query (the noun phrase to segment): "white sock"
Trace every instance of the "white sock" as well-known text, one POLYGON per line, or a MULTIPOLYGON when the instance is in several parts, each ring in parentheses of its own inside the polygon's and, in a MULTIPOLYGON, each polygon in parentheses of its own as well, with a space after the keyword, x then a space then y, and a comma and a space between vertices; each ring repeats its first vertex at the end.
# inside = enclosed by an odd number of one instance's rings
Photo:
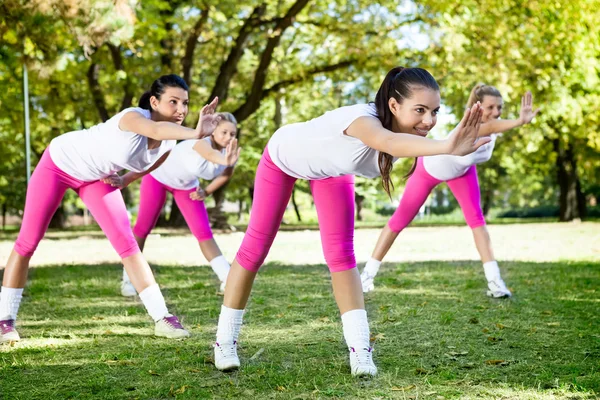
POLYGON ((126 283, 131 283, 131 281, 127 273, 125 268, 123 268, 123 282, 126 283))
POLYGON ((370 346, 370 334, 366 310, 360 309, 356 309, 346 312, 341 316, 343 327, 343 332, 346 343, 350 349, 351 346, 356 349, 369 348, 370 346))
POLYGON ((221 282, 227 281, 226 280, 230 269, 230 265, 222 254, 210 260, 211 267, 221 282))
POLYGON ((168 310, 163 296, 159 287, 157 283, 148 287, 141 292, 139 296, 145 307, 148 313, 155 322, 160 320, 168 314, 168 310))
POLYGON ((16 320, 17 315, 20 304, 22 298, 23 288, 10 288, 2 286, 0 293, 0 318, 4 318, 8 317, 11 319, 16 320))
POLYGON ((244 310, 233 309, 222 305, 218 323, 216 339, 216 343, 228 343, 237 342, 243 319, 244 310))
POLYGON ((490 261, 483 264, 483 265, 485 276, 488 282, 500 278, 500 272, 497 261, 490 261))
POLYGON ((367 262, 364 269, 363 268, 363 272, 367 272, 368 276, 374 277, 376 276, 380 267, 382 263, 382 261, 377 260, 371 257, 367 262))

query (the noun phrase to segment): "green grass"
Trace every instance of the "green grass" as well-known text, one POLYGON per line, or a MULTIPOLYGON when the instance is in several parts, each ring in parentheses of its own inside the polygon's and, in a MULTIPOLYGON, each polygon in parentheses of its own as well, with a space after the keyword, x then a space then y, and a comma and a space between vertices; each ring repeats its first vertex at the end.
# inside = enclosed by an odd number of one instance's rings
POLYGON ((194 335, 186 341, 153 338, 151 325, 142 305, 118 295, 119 265, 41 267, 32 269, 18 324, 23 340, 17 344, 0 346, 0 399, 76 399, 261 398, 292 399, 334 398, 405 399, 592 399, 600 395, 600 265, 596 263, 544 263, 504 262, 505 279, 516 296, 509 300, 488 300, 480 264, 469 261, 384 264, 375 291, 366 297, 379 375, 371 380, 351 377, 338 314, 331 292, 326 266, 266 265, 257 278, 241 337, 242 370, 227 374, 217 372, 212 364, 212 342, 222 298, 216 294, 217 283, 209 268, 158 266, 155 270, 168 302, 194 335))

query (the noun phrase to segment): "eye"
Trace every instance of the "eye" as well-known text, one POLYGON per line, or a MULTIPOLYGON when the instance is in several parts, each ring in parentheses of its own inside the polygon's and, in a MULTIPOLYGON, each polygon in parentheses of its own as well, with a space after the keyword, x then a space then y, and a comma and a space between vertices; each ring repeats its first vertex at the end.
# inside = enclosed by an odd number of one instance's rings
POLYGON ((421 113, 420 114, 425 112, 424 108, 418 108, 415 110, 417 113, 421 113))
POLYGON ((432 113, 433 116, 437 116, 438 115, 440 110, 434 110, 432 113))
POLYGON ((188 100, 187 102, 186 100, 183 104, 185 104, 183 105, 187 107, 189 104, 188 100))
POLYGON ((176 104, 177 103, 176 100, 171 100, 170 103, 172 104, 176 104))

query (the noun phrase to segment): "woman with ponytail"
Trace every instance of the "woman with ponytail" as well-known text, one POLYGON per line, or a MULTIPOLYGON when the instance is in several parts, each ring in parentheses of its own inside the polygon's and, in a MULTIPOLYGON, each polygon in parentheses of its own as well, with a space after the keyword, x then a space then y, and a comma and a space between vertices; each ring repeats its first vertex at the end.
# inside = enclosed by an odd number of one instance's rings
MULTIPOLYGON (((489 137, 490 141, 471 154, 465 156, 449 155, 426 156, 418 158, 414 171, 408 180, 398 208, 382 231, 372 255, 361 274, 361 280, 364 292, 374 291, 374 279, 377 274, 383 259, 399 234, 414 218, 434 187, 443 182, 447 183, 462 209, 465 220, 472 230, 476 246, 482 260, 484 272, 488 285, 487 295, 496 298, 510 297, 511 293, 507 288, 501 276, 497 262, 494 257, 490 238, 480 203, 480 190, 477 175, 476 165, 487 161, 491 158, 497 137, 503 132, 530 123, 540 109, 533 111, 531 93, 527 92, 522 98, 520 116, 515 120, 499 120, 504 102, 500 93, 494 86, 479 84, 472 89, 467 105, 467 109, 479 102, 483 111, 482 122, 479 132, 479 137, 489 137)), ((458 129, 450 134, 450 138, 458 134, 458 129)))
POLYGON ((424 138, 435 124, 440 102, 439 88, 434 78, 424 69, 399 67, 391 70, 385 78, 376 96, 375 103, 353 105, 332 110, 310 121, 283 126, 271 137, 256 171, 254 197, 251 216, 245 236, 229 273, 214 346, 216 367, 221 371, 238 368, 240 363, 237 353, 237 343, 244 311, 258 270, 266 257, 278 230, 296 179, 309 180, 318 216, 323 250, 326 262, 330 270, 334 294, 341 316, 345 340, 350 352, 350 366, 352 375, 375 375, 377 371, 372 359, 367 318, 360 279, 356 266, 353 243, 354 223, 354 175, 372 178, 381 176, 385 190, 389 193, 391 189, 390 171, 396 158, 443 154, 467 155, 490 140, 477 138, 482 111, 478 105, 467 111, 455 135, 443 142, 424 138))
POLYGON ((0 298, 0 342, 20 340, 15 322, 27 276, 30 259, 46 231, 53 215, 59 206, 66 191, 71 188, 80 196, 120 257, 144 305, 155 324, 154 335, 172 338, 189 337, 189 332, 183 328, 177 317, 169 313, 165 301, 148 264, 144 258, 131 230, 125 204, 118 187, 126 186, 131 181, 150 172, 163 162, 178 140, 203 138, 213 132, 220 118, 214 114, 218 99, 202 108, 196 129, 180 126, 188 112, 188 87, 183 79, 175 75, 165 75, 156 80, 148 93, 141 98, 141 107, 127 108, 105 122, 80 131, 68 132, 53 139, 40 160, 31 178, 27 191, 26 202, 20 232, 5 267, 0 298), (128 174, 118 178, 116 173, 123 170, 130 170, 128 174), (119 186, 113 183, 119 179, 119 186))
MULTIPOLYGON (((186 140, 177 144, 167 159, 160 167, 143 177, 140 188, 139 211, 133 231, 136 240, 142 252, 147 237, 155 226, 165 202, 167 191, 172 194, 189 228, 198 241, 202 253, 221 282, 220 289, 224 291, 225 283, 230 266, 213 238, 208 216, 203 200, 229 181, 233 174, 234 166, 239 157, 240 150, 237 146, 237 121, 231 113, 217 113, 220 120, 212 135, 203 139, 186 140), (212 181, 205 189, 199 186, 199 178, 212 181)), ((137 292, 124 268, 121 289, 122 296, 134 296, 137 292)), ((120 186, 120 179, 116 177, 110 184, 120 186)))

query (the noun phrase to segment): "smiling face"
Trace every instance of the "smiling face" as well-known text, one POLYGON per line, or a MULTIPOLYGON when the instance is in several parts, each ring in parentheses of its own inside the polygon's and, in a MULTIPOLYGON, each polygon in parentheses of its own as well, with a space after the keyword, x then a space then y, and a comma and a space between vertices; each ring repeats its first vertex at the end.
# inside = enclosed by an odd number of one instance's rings
POLYGON ((397 132, 413 134, 425 137, 436 124, 441 102, 439 91, 427 88, 421 86, 412 88, 410 98, 404 98, 401 104, 394 98, 390 98, 389 102, 389 106, 394 118, 392 125, 392 131, 397 132))
POLYGON ((222 120, 213 132, 212 137, 213 137, 213 141, 219 148, 224 148, 236 137, 237 133, 237 126, 233 123, 226 120, 222 120))
POLYGON ((482 123, 484 123, 494 119, 498 119, 501 114, 503 106, 503 101, 502 97, 496 96, 485 95, 481 103, 481 107, 483 111, 482 119, 482 123))
POLYGON ((165 91, 160 96, 160 100, 153 96, 151 97, 150 101, 153 113, 156 115, 156 120, 173 122, 181 125, 188 113, 189 98, 188 93, 185 89, 178 87, 167 87, 165 91))

